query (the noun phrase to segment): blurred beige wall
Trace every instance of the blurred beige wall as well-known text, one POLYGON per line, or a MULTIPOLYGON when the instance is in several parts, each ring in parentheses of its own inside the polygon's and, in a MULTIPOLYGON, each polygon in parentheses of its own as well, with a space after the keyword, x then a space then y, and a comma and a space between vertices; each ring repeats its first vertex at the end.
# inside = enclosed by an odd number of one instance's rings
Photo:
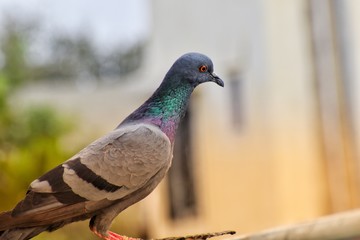
MULTIPOLYGON (((153 1, 154 30, 150 50, 150 62, 155 62, 155 69, 162 69, 157 60, 177 55, 189 49, 207 53, 213 58, 216 72, 225 80, 225 89, 218 89, 212 86, 202 86, 197 92, 194 102, 194 154, 200 213, 196 217, 175 221, 171 220, 166 213, 167 200, 165 194, 158 196, 154 194, 148 202, 152 207, 149 213, 153 236, 164 236, 188 233, 201 230, 211 231, 233 229, 242 232, 254 231, 273 226, 311 219, 336 211, 348 209, 358 206, 350 199, 359 192, 352 192, 351 183, 341 183, 351 180, 352 176, 347 176, 343 169, 334 169, 323 154, 324 137, 321 133, 322 124, 332 119, 319 120, 319 116, 326 110, 319 108, 315 71, 318 66, 314 65, 312 26, 309 1, 300 0, 288 1, 226 1, 218 5, 213 1, 203 1, 192 2, 153 1), (240 126, 234 126, 232 118, 230 82, 234 73, 241 81, 240 96, 242 120, 240 126), (338 179, 340 184, 336 184, 337 179, 329 179, 329 175, 340 176, 344 179, 338 179), (340 196, 333 196, 329 188, 335 189, 340 196)), ((353 0, 344 3, 344 9, 351 9, 351 19, 358 17, 360 8, 353 0)), ((327 6, 328 1, 319 2, 320 6, 327 6)), ((333 146, 342 152, 342 146, 333 146)), ((356 35, 360 29, 352 30, 356 35)), ((333 136, 343 137, 342 133, 333 136)))

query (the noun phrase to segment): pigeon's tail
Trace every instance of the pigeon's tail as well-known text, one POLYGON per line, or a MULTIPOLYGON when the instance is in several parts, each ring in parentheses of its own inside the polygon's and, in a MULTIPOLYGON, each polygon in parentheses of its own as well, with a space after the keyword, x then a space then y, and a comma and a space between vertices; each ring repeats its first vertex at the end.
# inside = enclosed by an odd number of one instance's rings
POLYGON ((0 240, 26 240, 31 238, 46 230, 47 226, 32 227, 26 228, 16 228, 18 227, 13 228, 9 228, 3 229, 5 228, 1 226, 7 226, 16 225, 17 219, 16 219, 11 215, 11 211, 7 211, 9 212, 4 212, 0 214, 0 240))
POLYGON ((11 229, 1 232, 0 233, 0 240, 25 240, 30 239, 35 236, 46 230, 46 227, 34 227, 32 228, 25 228, 11 229))
POLYGON ((80 221, 90 218, 96 214, 98 210, 111 206, 114 201, 105 200, 94 202, 90 201, 86 202, 80 202, 68 205, 64 204, 58 204, 54 207, 50 207, 43 209, 38 208, 32 209, 26 209, 24 204, 24 200, 22 201, 11 211, 0 213, 0 240, 24 240, 29 239, 45 231, 53 231, 58 229, 71 222, 80 221), (25 212, 21 210, 25 209, 25 212))
POLYGON ((11 211, 0 213, 0 240, 25 240, 30 239, 44 231, 53 231, 65 225, 74 221, 81 221, 89 217, 85 215, 65 216, 61 216, 59 211, 56 210, 51 212, 26 214, 17 216, 13 216, 13 212, 11 211), (56 219, 56 216, 59 216, 59 219, 56 219))
POLYGON ((0 213, 0 240, 23 240, 30 239, 35 236, 45 231, 53 231, 71 222, 75 221, 79 221, 88 218, 87 214, 79 214, 79 210, 74 207, 81 204, 73 204, 75 205, 68 206, 61 208, 57 209, 53 209, 50 211, 39 212, 35 211, 27 214, 14 215, 13 211, 9 211, 0 213), (74 211, 72 213, 69 208, 74 211))

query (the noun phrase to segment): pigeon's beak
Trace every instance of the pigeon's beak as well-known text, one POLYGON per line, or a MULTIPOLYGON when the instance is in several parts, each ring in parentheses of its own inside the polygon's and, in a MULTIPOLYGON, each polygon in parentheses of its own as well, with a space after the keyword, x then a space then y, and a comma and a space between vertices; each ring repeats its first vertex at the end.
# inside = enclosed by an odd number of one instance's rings
POLYGON ((224 83, 223 80, 218 77, 215 73, 211 73, 213 79, 211 80, 214 82, 219 85, 219 86, 224 87, 224 83))

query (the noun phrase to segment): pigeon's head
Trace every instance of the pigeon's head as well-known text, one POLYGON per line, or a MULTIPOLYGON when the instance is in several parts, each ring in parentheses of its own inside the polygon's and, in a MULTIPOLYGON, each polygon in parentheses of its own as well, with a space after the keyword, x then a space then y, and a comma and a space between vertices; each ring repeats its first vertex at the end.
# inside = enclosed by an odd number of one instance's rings
POLYGON ((224 83, 213 71, 214 67, 212 62, 210 58, 202 54, 198 53, 187 53, 182 56, 178 59, 175 62, 171 68, 168 73, 168 77, 174 81, 182 81, 182 85, 186 80, 186 83, 190 83, 194 87, 202 83, 207 82, 214 82, 220 86, 224 88, 224 83))

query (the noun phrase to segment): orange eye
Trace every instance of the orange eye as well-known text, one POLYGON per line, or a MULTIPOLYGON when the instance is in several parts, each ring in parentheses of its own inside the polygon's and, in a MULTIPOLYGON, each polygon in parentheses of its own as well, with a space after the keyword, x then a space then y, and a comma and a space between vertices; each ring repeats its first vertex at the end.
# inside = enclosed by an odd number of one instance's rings
POLYGON ((202 72, 206 72, 208 69, 209 68, 205 65, 201 65, 199 68, 199 71, 202 72))

